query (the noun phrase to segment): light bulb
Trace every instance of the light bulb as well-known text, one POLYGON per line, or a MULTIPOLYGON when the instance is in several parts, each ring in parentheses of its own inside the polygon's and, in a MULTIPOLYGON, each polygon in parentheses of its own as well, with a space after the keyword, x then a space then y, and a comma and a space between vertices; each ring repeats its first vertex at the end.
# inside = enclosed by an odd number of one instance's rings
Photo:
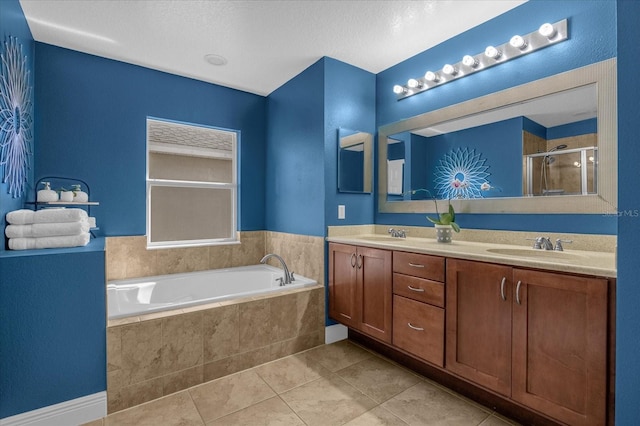
POLYGON ((572 164, 576 167, 581 167, 581 163, 577 161, 576 161, 572 164))
POLYGON ((418 88, 422 87, 422 84, 417 80, 412 78, 408 80, 407 85, 410 88, 418 88))
POLYGON ((478 65, 478 61, 472 56, 470 55, 465 55, 462 60, 462 62, 465 66, 469 67, 474 68, 478 65))
POLYGON ((594 162, 594 156, 589 156, 588 159, 589 161, 594 162))
POLYGON ((553 25, 549 23, 544 23, 546 24, 541 25, 538 31, 541 35, 550 39, 554 37, 555 36, 557 32, 554 26, 553 25))
POLYGON ((485 50, 485 55, 490 58, 494 59, 498 59, 501 55, 501 53, 498 49, 493 46, 488 46, 485 50))
POLYGON ((432 82, 436 82, 439 80, 439 76, 438 74, 431 71, 427 71, 425 74, 425 79, 432 82))
POLYGON ((449 75, 453 76, 457 74, 457 70, 453 65, 449 64, 445 64, 442 70, 444 73, 449 75))
POLYGON ((394 85, 393 90, 395 94, 402 94, 406 92, 406 89, 402 86, 398 85, 394 85))
POLYGON ((521 50, 526 49, 527 45, 526 41, 519 35, 514 35, 510 40, 510 45, 521 50))

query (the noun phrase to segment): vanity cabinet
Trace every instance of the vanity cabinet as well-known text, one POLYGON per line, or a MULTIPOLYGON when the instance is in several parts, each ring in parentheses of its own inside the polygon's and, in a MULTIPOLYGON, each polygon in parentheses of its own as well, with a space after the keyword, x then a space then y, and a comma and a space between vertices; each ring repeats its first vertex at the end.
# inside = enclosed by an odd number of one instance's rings
POLYGON ((391 343, 392 311, 392 251, 343 244, 329 243, 329 316, 335 320, 347 326, 387 343, 391 343))
POLYGON ((445 289, 444 280, 445 262, 444 258, 420 254, 394 251, 393 256, 393 345, 416 356, 440 367, 444 367, 444 330, 445 322, 444 305, 445 289))
POLYGON ((573 425, 600 425, 606 423, 607 331, 607 279, 537 271, 484 263, 453 259, 447 262, 446 368, 456 374, 497 392, 533 409, 565 423, 573 425))

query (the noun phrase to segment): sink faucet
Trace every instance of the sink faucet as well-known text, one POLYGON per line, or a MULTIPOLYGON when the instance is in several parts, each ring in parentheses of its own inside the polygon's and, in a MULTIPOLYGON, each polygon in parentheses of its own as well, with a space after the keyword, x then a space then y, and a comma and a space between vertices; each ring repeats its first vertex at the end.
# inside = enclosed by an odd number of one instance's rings
POLYGON ((392 237, 397 238, 406 238, 406 232, 403 228, 403 230, 397 230, 393 228, 389 228, 388 231, 388 232, 392 237))
POLYGON ((261 264, 265 264, 268 259, 272 257, 276 258, 281 264, 284 272, 284 280, 280 279, 281 281, 281 285, 291 284, 295 279, 293 272, 290 273, 288 268, 284 260, 280 256, 271 253, 264 256, 260 261, 261 264))
POLYGON ((553 250, 554 248, 550 238, 541 236, 536 238, 535 237, 533 248, 536 249, 553 250))

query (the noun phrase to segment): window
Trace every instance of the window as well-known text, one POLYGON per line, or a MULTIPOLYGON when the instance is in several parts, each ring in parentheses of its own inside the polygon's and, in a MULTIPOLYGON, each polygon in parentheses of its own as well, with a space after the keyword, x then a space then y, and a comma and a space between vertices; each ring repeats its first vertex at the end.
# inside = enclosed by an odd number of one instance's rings
POLYGON ((195 125, 151 119, 147 119, 147 244, 150 248, 220 244, 237 242, 237 132, 195 125))

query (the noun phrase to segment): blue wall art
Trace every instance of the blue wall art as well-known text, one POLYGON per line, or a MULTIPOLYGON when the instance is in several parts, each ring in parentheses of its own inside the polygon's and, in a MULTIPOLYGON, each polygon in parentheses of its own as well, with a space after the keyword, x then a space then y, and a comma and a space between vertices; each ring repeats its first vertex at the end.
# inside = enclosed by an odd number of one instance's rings
POLYGON ((456 199, 481 198, 483 185, 487 183, 487 177, 491 174, 487 173, 489 166, 485 165, 486 159, 482 158, 480 154, 475 152, 475 149, 461 148, 457 148, 444 155, 440 160, 435 172, 435 189, 437 194, 440 198, 451 199, 456 199))
POLYGON ((17 198, 23 195, 28 178, 29 157, 32 153, 31 145, 33 138, 33 111, 32 88, 29 84, 29 73, 27 57, 22 54, 22 46, 15 37, 8 37, 3 44, 4 49, 0 56, 0 166, 4 166, 2 181, 7 184, 8 192, 12 197, 17 198))

